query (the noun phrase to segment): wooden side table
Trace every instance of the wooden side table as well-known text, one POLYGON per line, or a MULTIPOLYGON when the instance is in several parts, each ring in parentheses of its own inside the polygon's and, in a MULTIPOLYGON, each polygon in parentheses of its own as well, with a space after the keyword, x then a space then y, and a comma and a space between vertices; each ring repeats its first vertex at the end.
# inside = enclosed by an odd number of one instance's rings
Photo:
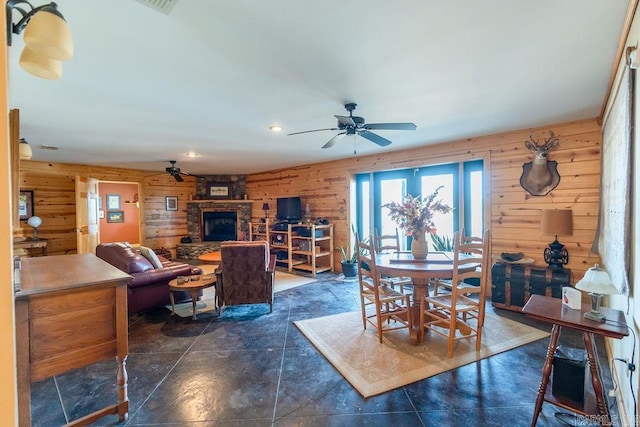
POLYGON ((35 248, 41 250, 43 256, 47 256, 47 246, 48 242, 47 239, 40 239, 26 238, 25 240, 19 241, 14 241, 13 246, 14 250, 18 249, 22 249, 26 250, 35 248))
POLYGON ((604 324, 583 318, 585 312, 590 310, 589 304, 583 304, 581 310, 573 310, 563 305, 559 299, 538 295, 532 295, 522 310, 529 317, 553 324, 551 336, 544 365, 542 371, 542 378, 537 397, 531 427, 535 426, 544 401, 577 413, 586 417, 598 417, 599 422, 604 425, 609 425, 612 421, 603 386, 595 341, 595 335, 619 339, 629 334, 624 313, 616 309, 601 308, 600 312, 606 316, 607 320, 604 324), (553 360, 562 326, 581 331, 587 355, 593 389, 595 396, 596 404, 590 399, 585 399, 584 406, 568 399, 555 396, 548 391, 549 378, 551 373, 553 360))
POLYGON ((177 279, 174 279, 169 282, 169 293, 173 315, 175 314, 174 291, 178 291, 189 292, 192 298, 193 310, 192 320, 197 320, 197 312, 196 305, 199 291, 212 286, 216 283, 216 277, 213 273, 209 275, 201 275, 185 276, 188 281, 179 284, 177 279), (197 280, 191 280, 191 278, 197 278, 197 280))

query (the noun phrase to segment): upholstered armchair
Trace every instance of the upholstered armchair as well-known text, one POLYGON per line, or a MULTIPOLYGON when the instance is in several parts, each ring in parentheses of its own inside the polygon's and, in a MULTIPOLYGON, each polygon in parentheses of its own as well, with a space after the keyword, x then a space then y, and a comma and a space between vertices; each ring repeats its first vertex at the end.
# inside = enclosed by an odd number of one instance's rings
POLYGON ((275 268, 276 256, 270 254, 268 242, 262 241, 245 242, 240 240, 230 242, 223 242, 220 247, 221 253, 221 264, 216 270, 216 287, 217 303, 220 308, 231 305, 268 303, 271 313, 273 302, 273 290, 275 279, 275 268))

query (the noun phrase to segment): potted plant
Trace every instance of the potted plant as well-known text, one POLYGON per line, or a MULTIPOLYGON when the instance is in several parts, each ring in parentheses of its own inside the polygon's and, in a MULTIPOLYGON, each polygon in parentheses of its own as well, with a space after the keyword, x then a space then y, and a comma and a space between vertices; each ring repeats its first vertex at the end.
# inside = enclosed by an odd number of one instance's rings
MULTIPOLYGON (((337 246, 336 250, 340 251, 342 271, 345 277, 355 277, 357 274, 357 264, 358 260, 357 253, 358 253, 357 242, 351 245, 351 241, 347 241, 346 245, 342 246, 337 246)), ((352 233, 356 236, 355 228, 352 224, 352 233)))

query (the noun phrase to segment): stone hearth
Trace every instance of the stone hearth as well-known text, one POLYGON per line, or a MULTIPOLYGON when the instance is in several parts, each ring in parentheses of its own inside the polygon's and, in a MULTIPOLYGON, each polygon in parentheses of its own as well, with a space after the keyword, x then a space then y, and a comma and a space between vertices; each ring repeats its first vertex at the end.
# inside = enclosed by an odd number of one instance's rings
MULTIPOLYGON (((249 235, 249 229, 251 218, 251 209, 252 203, 245 200, 241 201, 225 200, 221 201, 207 200, 191 201, 187 202, 187 231, 192 243, 204 243, 202 237, 202 215, 203 211, 214 212, 237 212, 237 240, 247 240, 249 235)), ((205 242, 209 244, 216 242, 205 242)))

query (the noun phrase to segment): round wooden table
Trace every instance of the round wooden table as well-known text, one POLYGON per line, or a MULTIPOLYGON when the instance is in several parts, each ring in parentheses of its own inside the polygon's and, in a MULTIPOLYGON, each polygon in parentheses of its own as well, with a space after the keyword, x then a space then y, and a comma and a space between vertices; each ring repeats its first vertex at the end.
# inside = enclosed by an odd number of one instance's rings
MULTIPOLYGON (((448 252, 429 252, 427 259, 420 260, 414 259, 410 252, 396 252, 387 254, 376 254, 375 264, 379 274, 391 276, 408 276, 412 278, 413 285, 412 315, 414 320, 414 326, 410 333, 412 344, 418 344, 423 341, 424 337, 420 327, 416 327, 420 314, 420 301, 429 294, 428 287, 432 279, 450 279, 453 275, 453 254, 448 252)), ((470 265, 462 269, 462 272, 473 271, 478 265, 470 265)))
POLYGON ((214 252, 209 252, 199 255, 198 258, 201 261, 212 264, 220 264, 221 262, 221 251, 212 251, 214 252))
POLYGON ((188 281, 179 285, 177 279, 173 279, 168 283, 169 287, 169 293, 172 310, 172 315, 175 315, 174 291, 178 291, 189 292, 192 298, 193 310, 192 320, 197 320, 197 314, 196 305, 199 291, 212 286, 216 283, 216 277, 213 273, 208 275, 202 275, 184 276, 188 281), (197 280, 191 280, 191 278, 197 278, 197 280))

